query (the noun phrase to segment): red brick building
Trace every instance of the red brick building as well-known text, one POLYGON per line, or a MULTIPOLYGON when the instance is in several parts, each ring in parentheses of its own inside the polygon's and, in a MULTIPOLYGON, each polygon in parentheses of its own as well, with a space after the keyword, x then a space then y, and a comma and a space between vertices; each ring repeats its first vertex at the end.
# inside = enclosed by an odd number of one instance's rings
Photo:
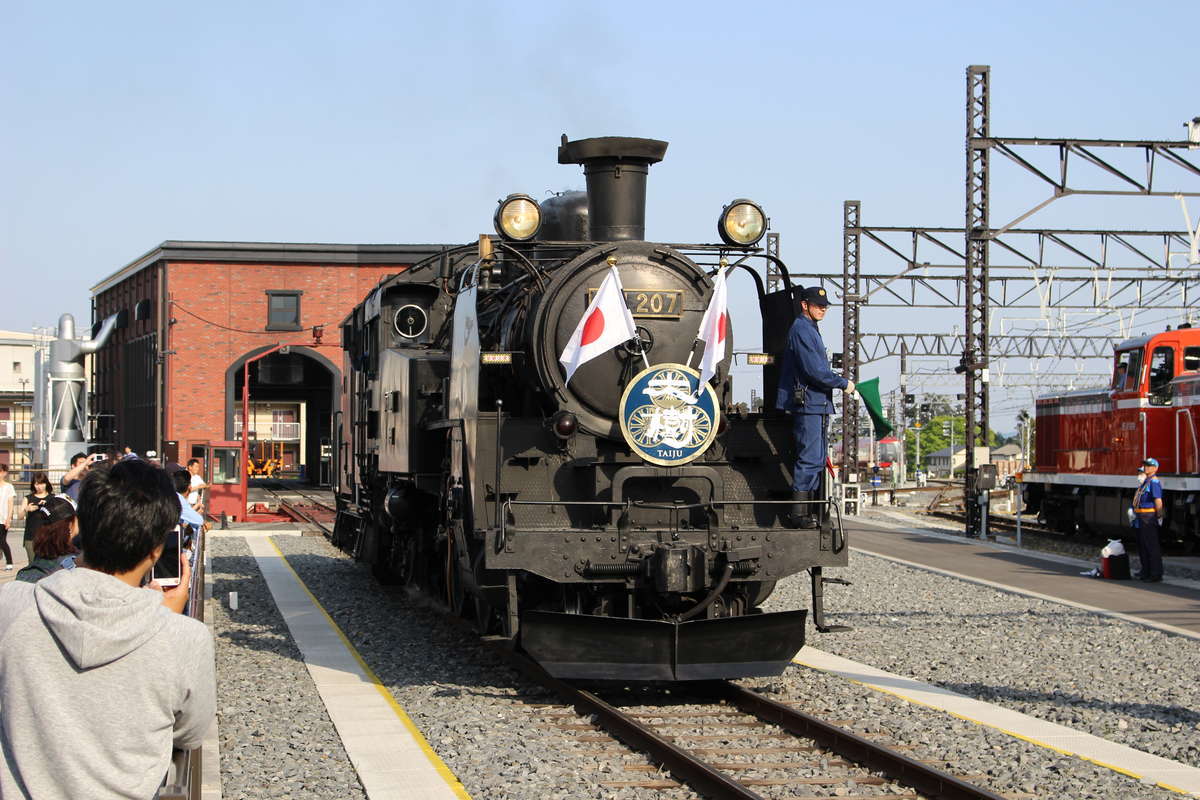
POLYGON ((333 417, 342 368, 339 323, 383 279, 442 249, 435 245, 338 245, 167 241, 92 287, 94 326, 112 314, 120 314, 118 329, 94 357, 91 388, 92 442, 157 451, 183 462, 192 452, 193 445, 241 437, 241 404, 244 362, 279 344, 304 343, 250 364, 251 431, 257 441, 272 440, 289 453, 293 467, 316 479, 323 446, 334 440, 333 417), (313 327, 323 326, 322 346, 313 346, 313 327))

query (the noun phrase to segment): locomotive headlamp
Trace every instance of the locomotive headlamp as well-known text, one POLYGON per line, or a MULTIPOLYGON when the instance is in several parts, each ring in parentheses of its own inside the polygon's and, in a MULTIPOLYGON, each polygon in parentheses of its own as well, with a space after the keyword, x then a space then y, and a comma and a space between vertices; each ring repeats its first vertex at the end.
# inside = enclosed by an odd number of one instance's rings
POLYGON ((541 214, 539 206, 530 196, 522 194, 512 194, 500 202, 494 218, 495 229, 503 238, 519 241, 524 241, 534 238, 541 226, 541 214))
POLYGON ((576 415, 568 411, 560 411, 554 416, 552 425, 554 432, 559 438, 566 439, 574 435, 578 427, 578 423, 576 415))
POLYGON ((750 246, 760 240, 766 231, 766 217, 761 208, 755 203, 746 199, 736 199, 724 207, 719 218, 718 231, 724 243, 736 246, 750 246))

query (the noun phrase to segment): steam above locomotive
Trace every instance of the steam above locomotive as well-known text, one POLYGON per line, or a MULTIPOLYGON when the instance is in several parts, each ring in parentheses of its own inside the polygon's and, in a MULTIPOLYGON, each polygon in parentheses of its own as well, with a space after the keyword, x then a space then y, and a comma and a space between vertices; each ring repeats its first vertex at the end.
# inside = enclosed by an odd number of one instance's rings
MULTIPOLYGON (((691 365, 704 354, 696 333, 713 296, 714 275, 727 264, 730 281, 747 274, 757 290, 766 350, 777 353, 796 311, 791 287, 768 295, 756 266, 769 257, 757 246, 768 226, 761 207, 738 199, 720 211, 721 244, 669 245, 644 241, 648 171, 666 154, 667 142, 618 136, 568 141, 564 135, 557 161, 582 165, 588 189, 537 201, 518 193, 502 199, 493 219, 498 234, 442 253, 382 282, 343 322, 346 384, 340 421, 339 518, 333 537, 387 580, 417 584, 488 633, 508 637, 558 676, 577 679, 680 680, 772 674, 782 671, 804 641, 807 609, 762 614, 760 607, 780 578, 808 569, 813 573, 814 623, 824 630, 821 568, 846 564, 847 549, 839 525, 827 516, 819 531, 786 528, 793 450, 790 419, 770 411, 757 415, 733 408, 728 373, 734 331, 726 327, 716 374, 705 384, 691 365), (582 364, 569 379, 559 359, 607 275, 615 273, 636 329, 628 339, 582 364), (648 440, 671 442, 672 447, 646 450, 648 440)), ((774 366, 764 366, 764 387, 775 384, 774 366)))

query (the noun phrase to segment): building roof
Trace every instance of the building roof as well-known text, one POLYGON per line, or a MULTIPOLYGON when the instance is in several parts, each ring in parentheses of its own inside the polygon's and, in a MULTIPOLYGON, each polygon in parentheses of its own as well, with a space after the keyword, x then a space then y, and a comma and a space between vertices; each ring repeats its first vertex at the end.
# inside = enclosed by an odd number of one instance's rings
POLYGON ((30 332, 4 330, 0 330, 0 344, 9 345, 18 345, 31 346, 36 344, 36 335, 30 332))
POLYGON ((266 263, 282 262, 324 264, 412 264, 449 247, 436 244, 351 244, 186 241, 168 240, 127 264, 92 287, 91 291, 93 295, 103 292, 159 261, 189 262, 266 263))
MULTIPOLYGON (((946 447, 928 454, 926 458, 949 458, 950 454, 950 447, 946 447)), ((954 448, 955 455, 965 451, 965 447, 956 445, 954 448)))
POLYGON ((991 454, 993 457, 998 456, 1008 457, 1009 456, 1020 456, 1022 453, 1022 448, 1018 445, 1014 443, 1010 443, 992 449, 991 454))

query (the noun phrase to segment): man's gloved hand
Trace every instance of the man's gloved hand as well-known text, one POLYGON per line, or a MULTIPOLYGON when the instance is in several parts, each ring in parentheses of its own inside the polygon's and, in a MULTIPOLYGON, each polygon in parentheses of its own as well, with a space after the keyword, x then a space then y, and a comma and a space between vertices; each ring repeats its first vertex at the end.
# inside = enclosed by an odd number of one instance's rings
POLYGON ((847 394, 856 394, 856 386, 854 382, 847 379, 847 385, 843 391, 847 394))

